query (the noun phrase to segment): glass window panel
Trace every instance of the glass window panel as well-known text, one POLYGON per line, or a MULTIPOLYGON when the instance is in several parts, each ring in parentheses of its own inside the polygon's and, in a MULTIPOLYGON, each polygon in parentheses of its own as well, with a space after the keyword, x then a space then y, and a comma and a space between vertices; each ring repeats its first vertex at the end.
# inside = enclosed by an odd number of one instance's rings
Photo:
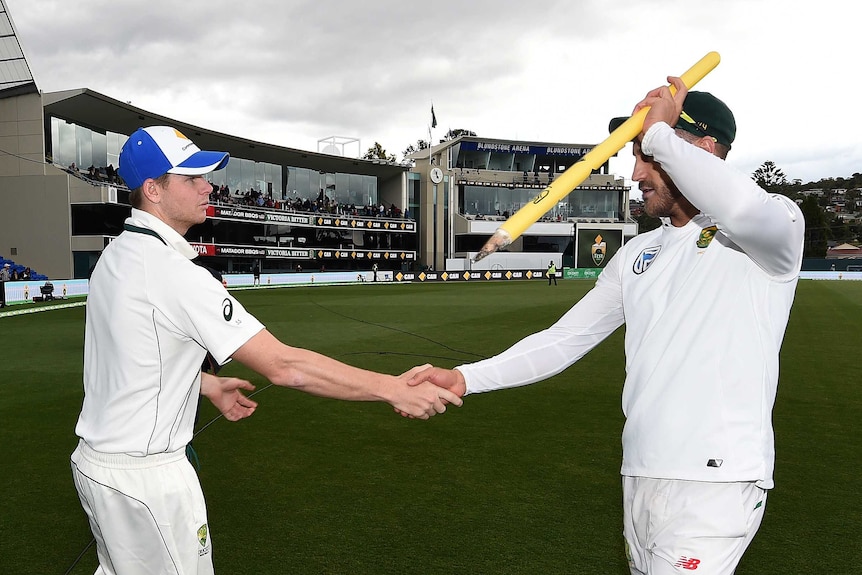
POLYGON ((88 130, 91 136, 93 164, 98 168, 107 167, 108 163, 107 158, 107 136, 98 132, 93 132, 88 130))
POLYGON ((91 132, 85 128, 73 125, 74 137, 76 148, 77 163, 79 167, 85 170, 91 165, 95 165, 92 152, 92 143, 91 132))

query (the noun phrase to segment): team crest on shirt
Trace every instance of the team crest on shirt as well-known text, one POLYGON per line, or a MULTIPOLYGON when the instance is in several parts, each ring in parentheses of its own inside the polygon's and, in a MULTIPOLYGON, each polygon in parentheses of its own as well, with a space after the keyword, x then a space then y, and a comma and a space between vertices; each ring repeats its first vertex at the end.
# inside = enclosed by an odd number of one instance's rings
POLYGON ((591 256, 594 263, 597 267, 601 267, 606 255, 606 244, 601 235, 597 235, 591 248, 591 256))
POLYGON ((207 541, 208 531, 207 524, 203 524, 197 531, 197 536, 200 543, 202 547, 206 547, 207 541))
POLYGON ((699 248, 707 248, 714 238, 718 230, 717 226, 714 225, 709 227, 702 229, 696 242, 696 246, 699 248))
POLYGON ((633 264, 633 272, 638 275, 639 275, 645 272, 655 259, 661 250, 661 245, 656 246, 652 246, 644 249, 635 260, 633 264))

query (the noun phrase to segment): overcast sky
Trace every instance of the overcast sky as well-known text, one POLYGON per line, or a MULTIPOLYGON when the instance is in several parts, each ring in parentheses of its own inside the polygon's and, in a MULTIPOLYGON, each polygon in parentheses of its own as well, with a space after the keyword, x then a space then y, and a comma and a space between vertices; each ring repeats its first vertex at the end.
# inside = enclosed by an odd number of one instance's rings
MULTIPOLYGON (((749 174, 765 161, 773 161, 788 177, 806 182, 862 172, 859 45, 860 8, 848 0, 563 0, 559 1, 459 0, 412 2, 401 0, 145 0, 5 0, 38 86, 46 92, 86 87, 153 112, 245 138, 317 152, 318 140, 333 136, 359 138, 362 146, 346 149, 358 156, 377 142, 400 158, 405 147, 427 137, 432 101, 438 122, 435 141, 451 128, 470 129, 482 137, 596 145, 606 137, 609 118, 627 114, 649 89, 665 83, 667 74, 679 75, 710 50, 721 54, 721 64, 697 86, 722 98, 736 114, 739 134, 727 161, 749 174)), ((633 163, 629 145, 611 163, 611 172, 629 178, 633 163)))

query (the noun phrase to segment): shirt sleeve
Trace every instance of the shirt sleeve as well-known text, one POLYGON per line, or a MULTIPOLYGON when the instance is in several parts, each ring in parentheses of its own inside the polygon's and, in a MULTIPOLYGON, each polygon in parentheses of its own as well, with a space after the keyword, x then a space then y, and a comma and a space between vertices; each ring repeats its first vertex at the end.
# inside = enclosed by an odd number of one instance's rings
POLYGON ((526 337, 505 351, 488 359, 456 367, 464 376, 468 394, 526 385, 546 379, 561 372, 586 354, 624 323, 619 265, 622 259, 621 250, 609 262, 592 289, 552 326, 544 330, 526 337))
POLYGON ((174 324, 179 332, 194 340, 211 354, 220 365, 226 363, 232 354, 256 334, 264 328, 263 324, 243 307, 207 270, 178 255, 173 254, 160 262, 158 268, 161 273, 152 281, 149 290, 156 308, 174 324))
POLYGON ((677 136, 673 128, 661 121, 650 127, 642 142, 642 153, 653 157, 674 182, 681 193, 766 272, 774 276, 786 278, 795 277, 801 267, 804 237, 804 220, 801 211, 795 202, 783 195, 767 193, 748 175, 737 170, 718 157, 690 144, 677 136))

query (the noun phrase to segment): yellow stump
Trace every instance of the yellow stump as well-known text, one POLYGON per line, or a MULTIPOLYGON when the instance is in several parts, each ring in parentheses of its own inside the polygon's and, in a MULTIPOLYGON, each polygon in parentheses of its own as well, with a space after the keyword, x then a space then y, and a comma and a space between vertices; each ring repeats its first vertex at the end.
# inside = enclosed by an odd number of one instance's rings
MULTIPOLYGON (((477 254, 473 261, 478 261, 517 239, 526 229, 554 207, 557 203, 590 176, 593 171, 600 168, 606 161, 640 133, 649 107, 645 107, 622 124, 604 140, 542 190, 532 202, 524 206, 500 226, 477 254)), ((680 76, 684 84, 690 89, 702 79, 718 65, 721 56, 716 52, 710 52, 680 76)), ((676 92, 672 86, 671 91, 676 92)))

